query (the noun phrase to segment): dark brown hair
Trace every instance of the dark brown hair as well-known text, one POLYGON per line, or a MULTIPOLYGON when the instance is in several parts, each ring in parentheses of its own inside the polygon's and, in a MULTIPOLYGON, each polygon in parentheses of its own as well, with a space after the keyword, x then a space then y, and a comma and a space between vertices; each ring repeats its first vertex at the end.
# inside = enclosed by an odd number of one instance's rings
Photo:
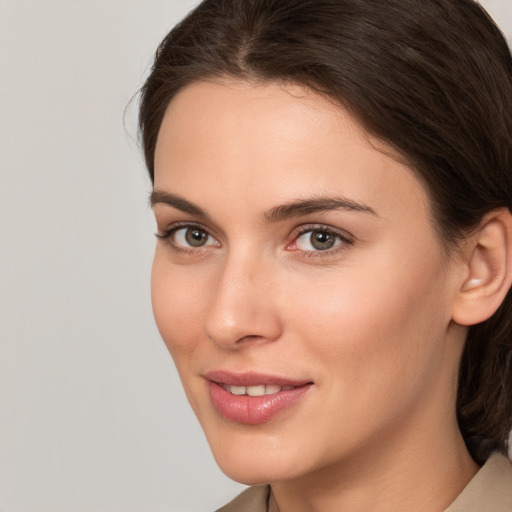
MULTIPOLYGON (((473 0, 205 0, 168 34, 159 47, 151 73, 141 91, 140 126, 147 167, 153 180, 155 147, 164 112, 170 101, 182 88, 195 81, 227 76, 260 82, 281 81, 302 84, 336 101, 350 111, 369 132, 392 147, 421 179, 429 192, 437 228, 445 245, 451 247, 493 209, 512 206, 512 58, 504 37, 486 12, 473 0)), ((472 455, 480 463, 494 450, 505 451, 512 422, 512 300, 510 292, 498 312, 488 321, 470 328, 460 368, 457 411, 461 431, 472 455)))

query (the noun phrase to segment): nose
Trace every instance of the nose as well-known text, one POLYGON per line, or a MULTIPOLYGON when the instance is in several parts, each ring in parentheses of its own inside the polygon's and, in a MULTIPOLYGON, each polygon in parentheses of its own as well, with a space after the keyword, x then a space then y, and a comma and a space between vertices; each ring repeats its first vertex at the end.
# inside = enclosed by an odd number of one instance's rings
POLYGON ((240 349, 248 344, 274 342, 280 337, 282 330, 282 324, 279 312, 275 281, 275 272, 260 259, 233 255, 227 258, 219 272, 214 284, 209 306, 204 321, 204 330, 207 336, 218 346, 225 349, 240 349))

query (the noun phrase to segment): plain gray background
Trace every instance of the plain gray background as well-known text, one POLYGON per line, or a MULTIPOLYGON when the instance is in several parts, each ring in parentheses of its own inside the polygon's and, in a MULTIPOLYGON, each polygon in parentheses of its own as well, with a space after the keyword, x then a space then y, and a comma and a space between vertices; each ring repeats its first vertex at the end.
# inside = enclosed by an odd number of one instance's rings
MULTIPOLYGON (((194 512, 214 510, 243 488, 224 477, 216 467, 198 425, 188 407, 171 360, 153 324, 148 284, 155 229, 147 202, 150 186, 136 141, 135 109, 127 109, 126 130, 123 126, 124 109, 143 81, 158 41, 196 2, 181 0, 0 0, 0 507, 1 512, 194 512)), ((485 4, 512 41, 512 0, 484 0, 485 4)))

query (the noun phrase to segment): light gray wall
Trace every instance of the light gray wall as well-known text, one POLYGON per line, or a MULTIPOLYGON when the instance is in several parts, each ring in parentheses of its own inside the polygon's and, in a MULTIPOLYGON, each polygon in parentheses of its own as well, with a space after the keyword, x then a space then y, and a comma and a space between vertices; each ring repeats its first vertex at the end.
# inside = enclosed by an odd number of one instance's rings
MULTIPOLYGON (((216 467, 182 393, 173 365, 153 324, 149 298, 149 279, 154 227, 146 201, 149 185, 136 143, 133 110, 128 112, 126 133, 122 124, 123 110, 145 76, 153 52, 160 39, 195 2, 181 0, 0 0, 0 449, 0 511, 5 512, 190 512, 211 510, 225 502, 241 488, 224 477, 216 467)), ((512 39, 512 0, 485 0, 486 4, 512 39)))

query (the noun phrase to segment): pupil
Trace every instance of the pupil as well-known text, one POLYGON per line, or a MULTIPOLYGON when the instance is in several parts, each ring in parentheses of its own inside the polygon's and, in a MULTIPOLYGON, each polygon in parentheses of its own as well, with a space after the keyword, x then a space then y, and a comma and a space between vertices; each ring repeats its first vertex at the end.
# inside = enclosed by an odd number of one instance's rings
POLYGON ((186 237, 187 243, 192 246, 198 247, 203 245, 206 241, 206 233, 198 229, 188 229, 186 233, 186 237))
POLYGON ((326 232, 318 231, 311 234, 311 243, 314 248, 320 250, 324 250, 332 248, 334 244, 335 240, 333 236, 326 232))

